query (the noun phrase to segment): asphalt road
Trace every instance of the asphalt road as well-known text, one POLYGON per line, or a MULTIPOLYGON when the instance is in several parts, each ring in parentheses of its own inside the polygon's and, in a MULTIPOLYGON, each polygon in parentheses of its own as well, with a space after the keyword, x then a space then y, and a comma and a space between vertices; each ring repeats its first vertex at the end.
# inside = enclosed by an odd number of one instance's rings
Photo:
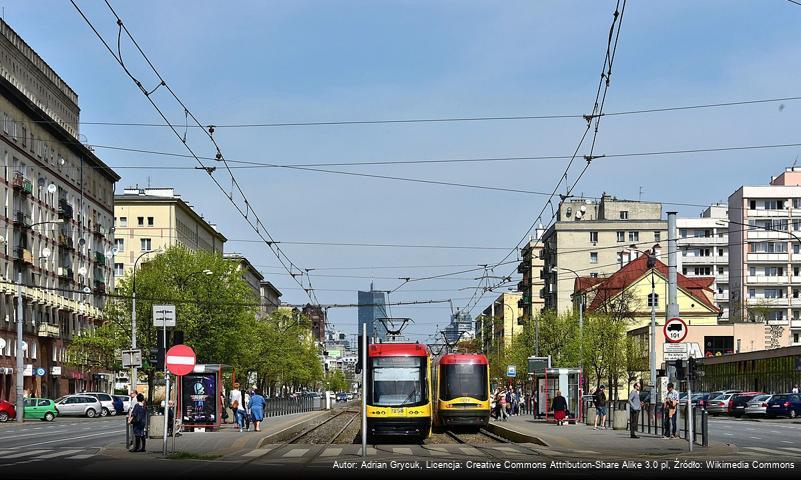
POLYGON ((746 419, 738 419, 727 417, 709 417, 710 440, 734 444, 744 451, 750 453, 762 453, 767 455, 774 454, 778 456, 790 456, 801 457, 801 422, 787 419, 763 420, 757 421, 746 419))
MULTIPOLYGON (((0 451, 11 449, 15 450, 34 449, 47 450, 70 447, 72 449, 100 448, 116 440, 124 443, 125 433, 125 417, 115 416, 99 418, 59 417, 52 422, 34 421, 27 421, 20 425, 13 423, 0 424, 0 451)), ((4 456, 0 454, 0 463, 4 456)))

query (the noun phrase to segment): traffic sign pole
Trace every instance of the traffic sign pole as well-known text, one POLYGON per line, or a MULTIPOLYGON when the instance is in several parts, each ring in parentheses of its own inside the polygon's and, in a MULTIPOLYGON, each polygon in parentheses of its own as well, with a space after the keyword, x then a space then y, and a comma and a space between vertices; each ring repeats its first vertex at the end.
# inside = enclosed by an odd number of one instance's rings
POLYGON ((167 322, 163 320, 163 345, 165 354, 164 363, 165 389, 164 425, 163 438, 163 455, 167 456, 167 439, 169 411, 170 387, 170 377, 167 365, 166 333, 166 328, 167 322))

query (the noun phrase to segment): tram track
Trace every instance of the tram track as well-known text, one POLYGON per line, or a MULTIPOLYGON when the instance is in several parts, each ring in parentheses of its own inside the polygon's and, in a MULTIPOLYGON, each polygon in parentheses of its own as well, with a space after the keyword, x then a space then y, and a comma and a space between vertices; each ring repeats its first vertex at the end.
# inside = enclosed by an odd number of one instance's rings
POLYGON ((285 445, 302 443, 312 444, 352 443, 352 439, 346 442, 337 442, 343 435, 346 431, 359 416, 360 411, 346 409, 332 415, 321 422, 302 431, 286 441, 285 445))

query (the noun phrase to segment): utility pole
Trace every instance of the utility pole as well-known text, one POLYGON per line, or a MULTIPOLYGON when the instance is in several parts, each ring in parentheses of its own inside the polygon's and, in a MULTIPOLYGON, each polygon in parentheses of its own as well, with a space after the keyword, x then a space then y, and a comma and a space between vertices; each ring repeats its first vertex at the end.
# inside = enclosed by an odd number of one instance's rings
POLYGON ((16 382, 16 420, 20 425, 23 421, 24 411, 24 354, 23 329, 24 325, 23 314, 22 279, 22 270, 17 272, 17 310, 16 314, 17 326, 16 368, 17 369, 16 382))
POLYGON ((366 458, 367 432, 367 421, 366 412, 368 388, 367 383, 367 359, 368 355, 367 328, 367 322, 362 322, 362 358, 360 359, 362 363, 362 434, 362 449, 361 456, 366 458))

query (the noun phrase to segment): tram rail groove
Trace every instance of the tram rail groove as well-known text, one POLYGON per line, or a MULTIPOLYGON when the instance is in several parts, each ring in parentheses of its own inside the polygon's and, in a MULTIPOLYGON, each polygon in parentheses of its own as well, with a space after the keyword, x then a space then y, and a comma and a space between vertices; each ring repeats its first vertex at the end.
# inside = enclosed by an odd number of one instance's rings
MULTIPOLYGON (((357 411, 345 409, 338 412, 332 415, 328 418, 306 430, 300 432, 285 442, 283 444, 296 444, 302 439, 319 430, 327 424, 344 415, 348 414, 352 414, 353 416, 347 423, 345 427, 337 431, 336 435, 326 442, 319 442, 321 443, 330 444, 334 443, 337 439, 346 429, 352 423, 355 418, 359 416, 357 411)), ((319 443, 317 442, 311 442, 314 443, 319 443)))
POLYGON ((337 439, 344 433, 357 418, 361 418, 361 415, 359 415, 359 412, 347 411, 347 413, 354 413, 351 419, 336 433, 328 443, 330 445, 336 443, 337 439))

